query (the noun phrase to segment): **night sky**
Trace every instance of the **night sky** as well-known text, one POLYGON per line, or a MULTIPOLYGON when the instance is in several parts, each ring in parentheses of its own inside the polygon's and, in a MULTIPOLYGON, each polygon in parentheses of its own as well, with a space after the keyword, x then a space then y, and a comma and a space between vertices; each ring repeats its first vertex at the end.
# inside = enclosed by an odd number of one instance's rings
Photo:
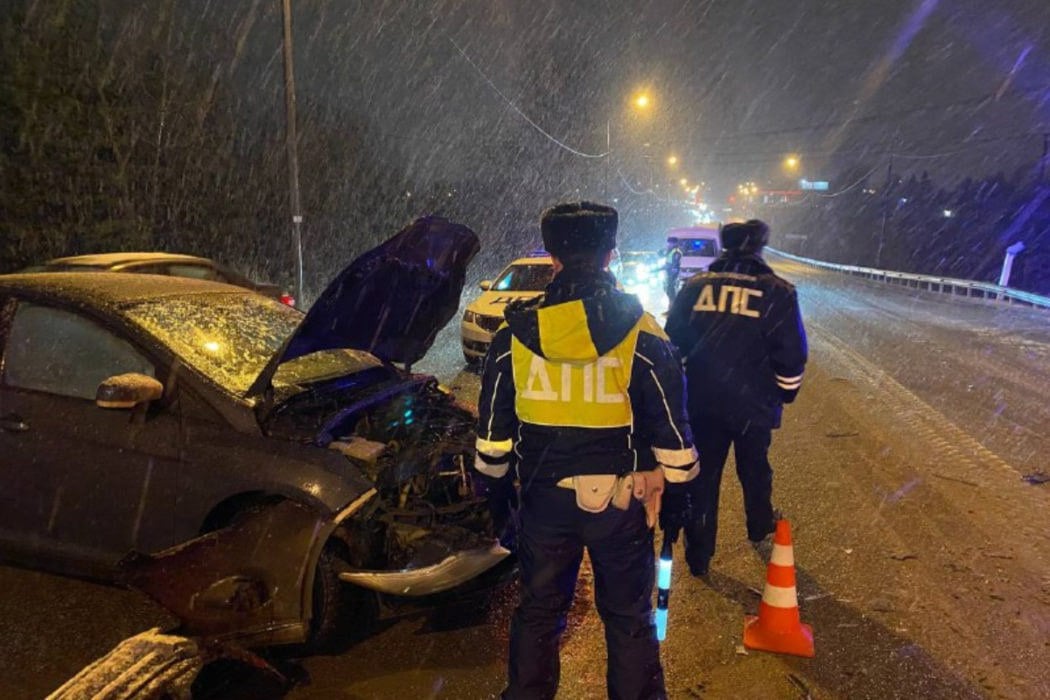
MULTIPOLYGON (((605 160, 572 154, 540 133, 537 126, 581 154, 600 155, 606 150, 606 123, 611 131, 611 178, 646 184, 648 155, 658 167, 672 152, 682 160, 675 172, 655 167, 654 181, 665 185, 683 176, 727 189, 743 179, 783 185, 783 156, 795 152, 803 159, 799 175, 820 180, 850 169, 884 166, 891 152, 900 171, 926 170, 945 179, 1015 170, 1036 164, 1050 120, 1050 4, 1043 0, 838 0, 734 0, 650 0, 642 2, 587 0, 443 0, 437 2, 293 0, 296 72, 301 119, 347 124, 364 131, 390 166, 406 171, 409 182, 514 176, 525 184, 598 195, 607 177, 605 160), (638 90, 647 90, 653 105, 643 117, 629 103, 638 90)), ((281 4, 275 0, 227 1, 176 2, 184 55, 241 87, 245 128, 280 128, 282 117, 281 4)), ((126 0, 102 2, 118 34, 124 22, 143 22, 144 9, 126 0)))
MULTIPOLYGON (((353 115, 399 151, 397 158, 422 172, 440 168, 457 176, 508 164, 538 178, 553 165, 587 178, 602 170, 602 160, 571 155, 552 143, 512 109, 496 89, 545 130, 569 146, 592 155, 605 151, 605 125, 610 121, 615 164, 629 177, 643 178, 645 142, 660 159, 673 152, 682 159, 681 174, 728 184, 743 178, 774 181, 785 153, 799 153, 809 179, 827 178, 845 167, 883 163, 890 152, 900 155, 897 167, 926 169, 943 177, 1013 170, 1038 160, 1050 107, 1050 5, 1044 1, 916 0, 771 2, 767 0, 614 2, 545 0, 418 3, 337 3, 299 0, 295 9, 300 100, 353 115), (628 101, 640 89, 648 90, 654 104, 645 118, 638 117, 628 101)), ((253 31, 273 34, 276 9, 264 8, 271 16, 253 31)))
MULTIPOLYGON (((1019 183, 1037 172, 1050 117, 1050 3, 1045 0, 793 0, 619 0, 439 0, 435 2, 292 0, 301 170, 310 244, 320 267, 331 257, 323 245, 353 229, 357 246, 368 246, 407 217, 431 211, 465 219, 518 247, 538 242, 538 214, 555 200, 606 199, 620 208, 627 230, 647 236, 694 219, 678 182, 705 183, 704 200, 720 207, 741 182, 754 181, 763 190, 796 187, 798 179, 829 180, 832 195, 866 181, 882 188, 890 164, 901 179, 928 172, 939 189, 1001 173, 1019 183), (643 91, 652 103, 645 111, 631 103, 643 91), (801 160, 794 172, 784 166, 789 153, 801 160)), ((285 129, 281 2, 277 0, 95 0, 0 0, 0 8, 44 36, 70 6, 89 19, 79 35, 87 75, 118 75, 112 89, 140 119, 129 122, 139 145, 155 137, 158 87, 136 79, 150 66, 173 79, 193 138, 211 114, 226 131, 216 138, 236 143, 236 162, 214 165, 230 196, 266 225, 284 217, 285 129), (237 168, 255 169, 255 184, 244 186, 237 168)))

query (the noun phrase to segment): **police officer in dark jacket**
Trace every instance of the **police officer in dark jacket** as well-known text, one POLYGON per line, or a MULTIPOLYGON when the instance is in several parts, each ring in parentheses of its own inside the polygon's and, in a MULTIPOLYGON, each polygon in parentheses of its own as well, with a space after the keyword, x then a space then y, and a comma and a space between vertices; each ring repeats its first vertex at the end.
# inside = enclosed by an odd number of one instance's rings
POLYGON ((487 355, 480 398, 476 469, 480 480, 519 479, 521 504, 518 554, 522 573, 522 598, 512 620, 508 685, 503 698, 536 700, 554 698, 559 684, 559 641, 571 603, 585 547, 588 551, 595 575, 596 605, 606 629, 608 696, 633 700, 666 698, 658 647, 651 618, 651 599, 654 576, 653 526, 657 519, 664 482, 684 482, 697 476, 696 454, 685 415, 684 378, 678 355, 659 325, 633 296, 619 291, 607 269, 615 243, 618 213, 612 208, 586 202, 555 206, 544 213, 541 225, 544 244, 554 260, 555 277, 540 299, 507 306, 506 323, 496 334, 487 355))
POLYGON ((668 246, 665 253, 665 261, 662 269, 664 273, 664 286, 665 292, 668 298, 668 309, 672 305, 679 288, 679 280, 681 273, 681 262, 683 254, 679 245, 679 241, 676 237, 668 238, 668 246))
POLYGON ((782 404, 793 402, 800 387, 807 358, 807 342, 794 286, 776 275, 760 255, 769 238, 768 225, 757 220, 727 225, 721 228, 722 255, 708 269, 690 278, 678 295, 667 319, 666 331, 683 356, 687 378, 687 406, 702 466, 699 477, 685 488, 692 509, 685 528, 687 561, 694 575, 705 575, 715 550, 721 477, 730 446, 734 448, 737 472, 743 491, 749 540, 758 543, 775 530, 775 516, 771 501, 772 471, 767 457, 773 429, 780 427, 782 404))

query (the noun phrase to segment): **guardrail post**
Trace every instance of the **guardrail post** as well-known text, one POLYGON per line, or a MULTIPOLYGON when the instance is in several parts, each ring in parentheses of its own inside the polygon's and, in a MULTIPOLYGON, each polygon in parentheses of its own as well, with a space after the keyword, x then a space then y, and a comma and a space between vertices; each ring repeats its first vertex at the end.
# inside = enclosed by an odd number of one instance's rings
MULTIPOLYGON (((998 283, 1000 287, 1008 287, 1014 261, 1015 257, 1025 249, 1024 242, 1018 241, 1007 248, 1000 277, 998 283)), ((1003 297, 1000 293, 999 298, 1003 297)))

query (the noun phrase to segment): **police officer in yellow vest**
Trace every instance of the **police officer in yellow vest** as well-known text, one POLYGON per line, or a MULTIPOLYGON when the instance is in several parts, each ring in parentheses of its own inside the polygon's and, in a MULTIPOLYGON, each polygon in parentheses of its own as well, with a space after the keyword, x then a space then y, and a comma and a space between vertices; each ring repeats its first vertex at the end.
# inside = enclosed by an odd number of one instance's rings
POLYGON ((588 551, 595 575, 596 606, 606 628, 608 696, 633 700, 665 697, 663 675, 651 617, 651 597, 654 578, 653 526, 657 519, 664 482, 685 482, 695 477, 699 469, 685 410, 683 374, 678 356, 663 331, 634 296, 619 291, 607 268, 616 240, 617 212, 609 207, 585 202, 555 206, 544 213, 541 224, 544 245, 554 260, 555 276, 541 299, 510 305, 487 354, 480 398, 476 465, 480 479, 520 481, 519 557, 522 574, 522 598, 512 620, 508 686, 503 698, 554 699, 559 680, 558 642, 565 623, 585 547, 588 551))

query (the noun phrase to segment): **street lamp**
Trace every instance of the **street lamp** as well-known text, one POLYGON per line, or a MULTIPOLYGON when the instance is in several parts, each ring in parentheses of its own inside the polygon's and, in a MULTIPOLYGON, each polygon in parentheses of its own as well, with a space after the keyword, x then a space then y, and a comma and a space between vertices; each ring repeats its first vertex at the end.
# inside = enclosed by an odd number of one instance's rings
POLYGON ((784 161, 784 165, 786 169, 793 172, 797 170, 800 164, 800 158, 796 155, 787 155, 784 161))
POLYGON ((674 168, 678 163, 678 158, 674 155, 670 155, 667 159, 667 163, 670 167, 674 168))
MULTIPOLYGON (((647 91, 643 90, 633 94, 629 100, 630 109, 635 115, 646 116, 654 102, 647 91)), ((608 197, 612 149, 611 144, 611 119, 607 119, 606 130, 605 180, 604 187, 605 197, 608 197)), ((645 143, 646 153, 645 158, 648 164, 649 176, 649 189, 653 190, 653 170, 652 155, 648 152, 649 144, 645 143)), ((677 157, 671 156, 674 162, 668 161, 671 166, 677 163, 677 157)))

